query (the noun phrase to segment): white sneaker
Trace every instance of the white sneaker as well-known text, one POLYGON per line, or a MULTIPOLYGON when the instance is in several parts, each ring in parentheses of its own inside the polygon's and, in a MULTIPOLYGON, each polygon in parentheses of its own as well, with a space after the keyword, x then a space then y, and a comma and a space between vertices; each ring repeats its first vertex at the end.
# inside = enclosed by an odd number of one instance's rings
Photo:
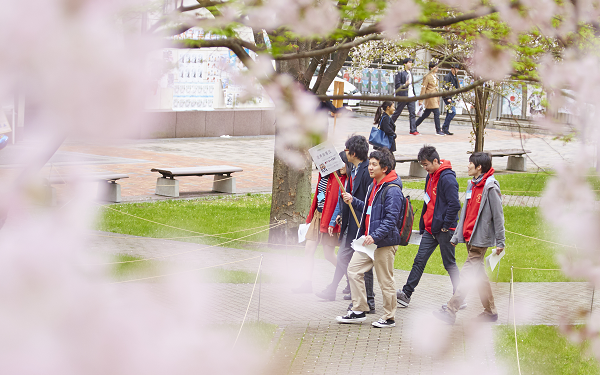
POLYGON ((391 319, 386 320, 382 319, 380 319, 377 321, 372 323, 373 326, 379 328, 388 328, 395 327, 395 320, 391 319))
MULTIPOLYGON (((467 308, 467 304, 466 302, 462 304, 461 304, 459 308, 459 310, 463 310, 467 308)), ((447 310, 447 304, 443 304, 442 307, 443 310, 447 310)))

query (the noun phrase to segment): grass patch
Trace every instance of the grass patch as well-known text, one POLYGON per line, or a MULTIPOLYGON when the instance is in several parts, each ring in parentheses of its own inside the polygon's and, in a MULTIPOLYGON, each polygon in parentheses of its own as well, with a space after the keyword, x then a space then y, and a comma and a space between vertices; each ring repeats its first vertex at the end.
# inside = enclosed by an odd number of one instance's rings
MULTIPOLYGON (((256 277, 256 272, 250 272, 238 270, 230 270, 218 268, 206 270, 206 281, 216 283, 248 284, 254 284, 256 277)), ((271 278, 267 275, 259 276, 258 282, 266 283, 267 282, 272 282, 271 278)))
POLYGON ((139 261, 143 258, 122 254, 117 254, 112 262, 128 262, 126 263, 120 263, 112 265, 110 274, 115 279, 120 281, 155 276, 160 274, 160 266, 158 262, 152 261, 139 261))
MULTIPOLYGON (((517 330, 520 363, 523 374, 542 374, 546 375, 573 374, 600 374, 600 366, 597 360, 584 353, 590 345, 586 343, 581 347, 570 342, 560 334, 556 326, 519 326, 517 330)), ((508 374, 518 374, 514 336, 514 330, 512 326, 496 326, 495 331, 495 349, 497 357, 507 370, 508 374)))
MULTIPOLYGON (((253 322, 246 322, 243 327, 240 336, 240 340, 252 343, 254 346, 263 351, 268 349, 278 327, 277 325, 267 323, 260 321, 255 321, 253 322)), ((232 338, 232 343, 235 339, 240 328, 240 324, 234 324, 220 325, 215 328, 218 331, 232 338)))
MULTIPOLYGON (((269 223, 270 206, 271 200, 270 195, 248 195, 244 196, 212 197, 202 199, 186 200, 170 200, 151 203, 138 203, 113 205, 104 208, 97 227, 98 230, 146 237, 163 238, 175 238, 182 241, 214 245, 241 238, 248 241, 263 242, 268 241, 268 230, 264 230, 269 223), (193 232, 215 235, 220 237, 199 236, 193 232), (165 225, 192 231, 191 232, 170 228, 165 225), (259 229, 243 230, 254 227, 265 226, 259 229), (139 219, 133 216, 141 217, 150 221, 139 219), (265 231, 246 237, 261 230, 265 231)), ((252 242, 232 241, 222 246, 237 248, 246 248, 252 246, 252 242)), ((261 246, 254 243, 254 247, 261 246)))

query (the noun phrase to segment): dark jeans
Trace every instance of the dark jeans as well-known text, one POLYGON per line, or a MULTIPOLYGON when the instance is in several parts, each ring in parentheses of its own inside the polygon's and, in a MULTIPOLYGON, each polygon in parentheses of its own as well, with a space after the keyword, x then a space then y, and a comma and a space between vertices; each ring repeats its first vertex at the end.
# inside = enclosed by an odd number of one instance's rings
POLYGON ((455 259, 455 249, 450 242, 454 231, 450 231, 446 232, 441 232, 435 237, 426 231, 423 234, 417 254, 415 257, 414 262, 406 283, 403 288, 403 290, 407 297, 411 296, 418 284, 428 260, 439 244, 442 258, 443 264, 449 275, 453 286, 453 292, 456 291, 460 281, 460 274, 455 259))
POLYGON ((435 108, 433 109, 425 109, 423 113, 416 121, 416 125, 417 127, 432 113, 434 114, 434 118, 435 128, 437 133, 441 133, 440 124, 440 113, 439 108, 435 108))
MULTIPOLYGON (((336 291, 342 278, 347 274, 347 269, 354 251, 351 247, 346 245, 346 241, 342 241, 337 255, 337 263, 332 283, 327 287, 335 291, 336 291)), ((367 301, 370 307, 373 309, 375 308, 373 286, 373 271, 372 269, 365 273, 364 277, 367 296, 367 301)))
MULTIPOLYGON (((443 126, 442 127, 442 131, 445 133, 449 132, 449 129, 450 123, 455 116, 456 112, 455 106, 453 105, 452 104, 451 111, 447 111, 443 126)), ((454 102, 451 103, 454 104, 454 102)))
POLYGON ((404 108, 408 106, 410 132, 416 132, 417 128, 415 122, 416 115, 415 114, 415 101, 409 102, 396 102, 396 107, 395 111, 391 117, 392 121, 395 123, 397 119, 401 114, 404 108))

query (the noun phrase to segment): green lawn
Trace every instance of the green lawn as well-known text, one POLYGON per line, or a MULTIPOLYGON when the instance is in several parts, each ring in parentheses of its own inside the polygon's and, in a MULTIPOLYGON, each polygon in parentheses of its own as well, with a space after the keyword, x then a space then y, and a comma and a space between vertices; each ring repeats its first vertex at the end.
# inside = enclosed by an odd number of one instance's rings
MULTIPOLYGON (((597 360, 585 354, 590 345, 585 344, 582 348, 570 342, 560 334, 556 326, 518 326, 517 331, 518 345, 521 370, 523 374, 557 375, 568 374, 589 375, 600 373, 600 366, 597 360)), ((497 359, 508 370, 506 374, 518 374, 513 326, 497 326, 495 334, 495 347, 497 359)))
MULTIPOLYGON (((236 231, 268 224, 270 208, 270 195, 235 196, 186 200, 172 200, 153 203, 144 203, 111 205, 110 207, 130 214, 161 223, 202 233, 215 234, 236 231)), ((507 252, 500 264, 499 281, 510 281, 510 267, 558 268, 554 255, 556 248, 552 245, 513 234, 507 233, 507 252)), ((184 237, 196 235, 139 219, 104 207, 97 228, 104 231, 150 237, 184 237)), ((551 240, 552 231, 543 224, 538 208, 518 207, 505 207, 506 229, 529 236, 551 240)), ((245 240, 258 241, 264 244, 248 243, 241 241, 228 242, 222 246, 266 251, 271 251, 264 245, 268 238, 268 231, 253 235, 257 230, 252 231, 224 234, 222 238, 208 237, 180 238, 177 240, 214 245, 250 234, 245 240)), ((559 271, 543 271, 515 270, 515 281, 570 281, 559 271)), ((415 244, 400 248, 396 255, 395 268, 409 271, 418 248, 415 244)), ((445 275, 439 250, 435 250, 424 272, 445 275)), ((461 268, 467 255, 465 244, 459 244, 456 249, 457 262, 461 268)), ((423 201, 413 201, 414 208, 418 210, 415 220, 415 229, 417 229, 423 201)), ((221 276, 227 280, 249 280, 253 275, 234 275, 221 276)), ((302 246, 289 253, 296 255, 302 255, 302 246)), ((135 271, 137 275, 151 272, 143 269, 135 271)), ((322 258, 322 250, 317 250, 317 256, 322 258)), ((139 267, 135 262, 131 267, 139 267)), ((127 269, 124 265, 121 274, 127 269)), ((495 271, 492 280, 496 277, 495 271)))

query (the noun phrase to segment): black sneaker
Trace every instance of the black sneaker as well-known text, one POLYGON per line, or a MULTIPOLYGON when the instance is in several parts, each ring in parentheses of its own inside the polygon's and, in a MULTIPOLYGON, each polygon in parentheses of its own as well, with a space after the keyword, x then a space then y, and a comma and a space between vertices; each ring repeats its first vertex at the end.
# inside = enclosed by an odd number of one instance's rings
POLYGON ((397 302, 399 306, 400 307, 404 308, 408 307, 408 306, 410 302, 410 297, 407 297, 403 290, 399 289, 397 292, 397 302))
POLYGON ((335 297, 336 295, 335 291, 336 290, 332 291, 328 288, 327 288, 323 290, 323 291, 315 293, 316 296, 322 299, 331 301, 335 301, 335 297))
POLYGON ((337 316, 336 318, 337 322, 342 323, 356 324, 361 323, 366 320, 366 316, 364 312, 358 312, 350 311, 344 316, 337 316))
POLYGON ((446 134, 442 132, 437 132, 436 135, 441 136, 445 136, 446 134))
POLYGON ((487 312, 484 311, 484 312, 478 315, 475 319, 475 321, 480 322, 496 322, 498 319, 498 314, 491 314, 487 312))
POLYGON ((351 294, 345 294, 343 297, 344 300, 351 300, 351 294))
POLYGON ((395 327, 395 320, 391 319, 386 320, 380 319, 377 321, 372 323, 373 326, 379 328, 388 328, 395 327))
POLYGON ((434 310, 433 315, 437 318, 451 325, 455 323, 455 317, 447 310, 439 309, 441 310, 435 311, 434 310))
POLYGON ((350 294, 351 290, 349 285, 348 285, 344 288, 346 289, 343 289, 342 293, 345 294, 350 294))
POLYGON ((453 135, 455 134, 449 131, 445 131, 444 134, 449 135, 453 135))

